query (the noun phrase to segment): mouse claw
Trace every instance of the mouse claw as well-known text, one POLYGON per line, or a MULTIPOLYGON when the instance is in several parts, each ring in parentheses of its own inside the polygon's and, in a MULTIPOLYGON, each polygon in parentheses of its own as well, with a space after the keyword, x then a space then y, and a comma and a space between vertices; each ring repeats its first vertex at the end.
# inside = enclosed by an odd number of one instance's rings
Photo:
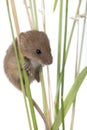
POLYGON ((29 63, 27 64, 26 62, 24 65, 24 69, 27 71, 29 71, 31 67, 30 67, 29 63))
POLYGON ((23 68, 27 71, 29 71, 31 68, 30 60, 26 58, 25 57, 25 62, 23 68))

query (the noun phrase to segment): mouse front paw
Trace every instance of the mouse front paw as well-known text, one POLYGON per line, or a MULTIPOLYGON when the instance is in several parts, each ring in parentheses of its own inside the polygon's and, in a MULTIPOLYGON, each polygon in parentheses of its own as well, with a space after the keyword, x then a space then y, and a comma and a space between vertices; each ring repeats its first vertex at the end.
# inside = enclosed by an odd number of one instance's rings
POLYGON ((23 66, 26 71, 30 71, 31 70, 31 66, 30 61, 29 59, 25 58, 25 61, 24 66, 23 66))
POLYGON ((24 68, 27 72, 28 71, 32 68, 31 67, 29 64, 30 63, 24 63, 24 68))

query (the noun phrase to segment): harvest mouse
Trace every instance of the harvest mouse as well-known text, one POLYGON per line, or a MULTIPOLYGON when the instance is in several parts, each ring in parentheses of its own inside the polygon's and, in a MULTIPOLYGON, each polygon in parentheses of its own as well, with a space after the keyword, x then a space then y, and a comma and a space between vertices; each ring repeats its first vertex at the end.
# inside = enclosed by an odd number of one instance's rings
MULTIPOLYGON (((40 81, 39 73, 40 69, 43 65, 48 65, 52 63, 52 58, 50 46, 49 40, 47 36, 44 32, 32 30, 33 31, 29 31, 22 33, 20 33, 19 38, 20 47, 22 54, 24 57, 25 63, 24 67, 27 72, 28 72, 29 78, 30 83, 34 80, 40 81)), ((7 51, 4 61, 4 68, 5 72, 11 83, 17 87, 19 89, 21 89, 20 80, 17 66, 15 54, 13 44, 11 44, 7 51)), ((17 43, 17 38, 16 41, 17 43)), ((23 69, 22 67, 21 69, 23 69)))
MULTIPOLYGON (((19 38, 20 47, 22 54, 24 57, 25 65, 24 63, 24 68, 21 67, 21 70, 25 69, 27 72, 29 77, 29 81, 30 83, 35 80, 40 81, 40 77, 39 74, 41 67, 45 66, 43 65, 48 65, 52 63, 52 58, 50 46, 49 40, 47 36, 44 32, 32 30, 33 31, 29 31, 22 33, 20 33, 19 38)), ((20 81, 18 70, 16 59, 15 53, 14 50, 13 44, 11 44, 8 49, 6 55, 4 59, 4 69, 7 76, 10 81, 14 86, 20 90, 21 90, 21 86, 20 81)), ((49 125, 48 125, 43 113, 41 111, 39 107, 33 99, 33 103, 35 107, 43 119, 45 123, 47 130, 50 130, 49 125)), ((16 43, 17 46, 17 39, 15 39, 16 43)))

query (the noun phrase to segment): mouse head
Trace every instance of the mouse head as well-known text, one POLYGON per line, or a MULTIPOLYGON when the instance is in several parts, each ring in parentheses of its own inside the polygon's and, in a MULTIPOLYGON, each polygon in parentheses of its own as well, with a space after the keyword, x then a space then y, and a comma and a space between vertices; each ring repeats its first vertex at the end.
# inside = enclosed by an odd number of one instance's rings
POLYGON ((20 45, 21 50, 23 54, 24 57, 25 55, 25 57, 30 59, 35 60, 41 64, 47 65, 52 63, 52 58, 50 46, 48 37, 47 36, 44 32, 36 31, 32 30, 34 31, 30 31, 23 33, 22 33, 19 35, 20 45))

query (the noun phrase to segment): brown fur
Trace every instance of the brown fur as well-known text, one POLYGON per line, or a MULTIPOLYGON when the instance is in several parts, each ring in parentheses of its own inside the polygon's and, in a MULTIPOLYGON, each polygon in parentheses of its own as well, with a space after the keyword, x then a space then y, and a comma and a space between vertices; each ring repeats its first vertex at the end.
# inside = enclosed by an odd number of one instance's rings
MULTIPOLYGON (((25 67, 27 63, 27 67, 24 68, 28 71, 28 72, 30 83, 34 80, 36 79, 39 83, 40 80, 39 75, 40 67, 41 69, 42 65, 48 65, 52 63, 52 58, 50 46, 49 41, 47 36, 44 32, 34 31, 27 31, 29 32, 22 33, 19 35, 20 47, 23 55, 25 59, 25 67), (36 49, 40 49, 41 50, 41 54, 39 56, 36 52, 36 49)), ((7 76, 11 83, 17 87, 19 89, 21 89, 20 81, 19 76, 16 60, 15 54, 13 46, 13 44, 11 44, 7 51, 4 61, 4 69, 7 76)))

